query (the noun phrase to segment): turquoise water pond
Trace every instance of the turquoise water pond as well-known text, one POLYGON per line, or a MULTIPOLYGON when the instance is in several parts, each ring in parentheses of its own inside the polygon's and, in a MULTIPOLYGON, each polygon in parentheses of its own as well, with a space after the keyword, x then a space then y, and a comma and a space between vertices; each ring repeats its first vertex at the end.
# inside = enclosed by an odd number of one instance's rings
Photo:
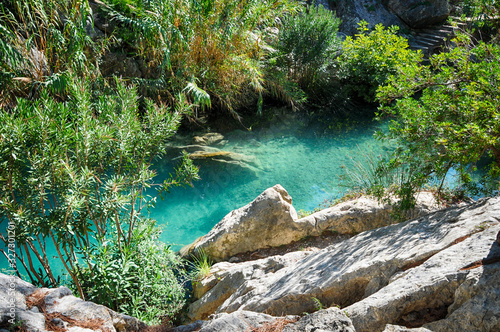
MULTIPOLYGON (((296 210, 312 210, 325 201, 341 197, 348 190, 341 185, 340 177, 345 173, 345 167, 350 167, 354 161, 364 163, 367 156, 374 157, 385 154, 390 145, 373 138, 374 132, 386 128, 387 124, 367 120, 359 122, 349 128, 339 129, 331 129, 332 125, 321 123, 310 124, 300 120, 285 118, 258 130, 248 131, 237 130, 225 134, 226 144, 215 146, 222 150, 245 155, 251 162, 251 169, 207 160, 195 160, 195 164, 199 166, 202 180, 194 182, 194 188, 175 188, 163 201, 159 200, 151 213, 151 217, 157 220, 165 228, 161 240, 172 245, 173 249, 178 249, 210 231, 212 227, 231 211, 247 204, 257 197, 264 190, 277 184, 281 184, 293 198, 293 204, 296 210)), ((160 170, 159 180, 167 176, 171 168, 169 156, 164 163, 159 162, 157 166, 160 170)))
MULTIPOLYGON (((338 123, 301 120, 294 116, 285 116, 257 130, 237 130, 225 134, 225 144, 215 145, 218 149, 244 155, 248 163, 246 167, 206 160, 195 160, 195 164, 199 166, 201 180, 194 182, 194 188, 173 188, 163 201, 158 199, 156 205, 150 212, 150 217, 154 218, 163 229, 161 240, 169 244, 176 250, 205 234, 228 213, 249 203, 266 189, 280 183, 293 198, 293 204, 296 210, 312 210, 325 201, 341 197, 348 189, 340 185, 340 178, 344 173, 345 168, 351 167, 353 160, 364 164, 366 156, 375 157, 379 155, 385 155, 390 146, 387 142, 378 141, 372 136, 376 131, 385 129, 388 124, 367 120, 359 121, 349 126, 342 125, 342 129, 338 129, 338 123)), ((175 150, 154 166, 159 171, 157 182, 163 182, 175 164, 172 160, 179 156, 179 151, 175 150)), ((56 258, 53 262, 55 271, 62 271, 62 265, 56 258)), ((7 261, 3 255, 0 261, 0 269, 9 267, 7 261)), ((50 248, 49 257, 56 256, 55 248, 50 248)))

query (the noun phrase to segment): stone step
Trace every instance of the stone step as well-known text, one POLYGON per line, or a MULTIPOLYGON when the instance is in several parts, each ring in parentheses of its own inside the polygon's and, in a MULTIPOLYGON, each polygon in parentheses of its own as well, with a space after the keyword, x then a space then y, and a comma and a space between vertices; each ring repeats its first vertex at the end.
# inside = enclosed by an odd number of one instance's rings
POLYGON ((445 42, 447 38, 448 37, 439 36, 428 34, 418 34, 420 35, 416 35, 415 38, 416 40, 428 42, 436 44, 440 44, 445 42))
POLYGON ((434 29, 426 28, 428 29, 423 29, 416 31, 416 34, 431 34, 441 36, 447 36, 455 33, 456 29, 452 27, 448 28, 440 27, 441 28, 434 29))
POLYGON ((427 58, 440 48, 445 45, 446 41, 449 40, 455 36, 457 30, 463 30, 467 26, 467 22, 463 22, 456 18, 452 24, 448 23, 443 24, 438 26, 413 31, 413 39, 409 41, 410 49, 416 50, 420 50, 424 53, 424 57, 427 58))

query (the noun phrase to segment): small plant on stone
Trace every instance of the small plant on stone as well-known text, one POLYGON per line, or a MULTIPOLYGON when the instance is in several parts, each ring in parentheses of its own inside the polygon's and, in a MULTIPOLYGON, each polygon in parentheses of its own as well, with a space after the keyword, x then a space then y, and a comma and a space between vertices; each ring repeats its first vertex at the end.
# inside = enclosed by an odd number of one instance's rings
POLYGON ((297 213, 299 219, 306 217, 312 214, 314 212, 312 211, 301 209, 300 209, 297 213))
POLYGON ((325 309, 324 305, 321 302, 318 298, 314 297, 312 297, 312 300, 314 304, 316 311, 319 311, 325 309))
POLYGON ((192 259, 192 277, 193 281, 197 282, 209 276, 210 274, 210 269, 213 264, 213 262, 204 249, 200 249, 195 254, 191 255, 192 259))

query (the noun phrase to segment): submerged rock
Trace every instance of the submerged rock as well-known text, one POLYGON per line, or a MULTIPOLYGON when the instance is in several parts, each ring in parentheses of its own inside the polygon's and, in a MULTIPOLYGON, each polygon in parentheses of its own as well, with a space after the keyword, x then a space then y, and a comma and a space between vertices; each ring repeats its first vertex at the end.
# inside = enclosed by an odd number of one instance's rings
POLYGON ((275 315, 292 315, 315 311, 317 298, 325 307, 338 305, 347 312, 357 331, 381 331, 389 324, 413 326, 418 327, 425 323, 432 330, 453 330, 461 324, 468 326, 467 330, 496 330, 499 315, 500 299, 498 295, 500 263, 493 259, 482 265, 478 264, 485 257, 500 257, 500 248, 496 241, 496 235, 500 228, 500 198, 491 198, 468 206, 439 211, 417 219, 364 232, 344 241, 313 253, 280 256, 281 261, 276 258, 234 264, 220 263, 213 266, 215 279, 198 301, 191 305, 189 315, 191 319, 207 317, 211 314, 247 310, 275 315), (217 304, 210 306, 214 298, 217 304), (470 269, 475 264, 480 266, 470 269), (217 294, 224 294, 219 299, 217 294))
POLYGON ((220 142, 224 139, 223 135, 219 133, 207 133, 202 135, 193 137, 193 143, 197 145, 212 145, 216 144, 220 142))
POLYGON ((204 159, 221 157, 222 158, 231 155, 231 152, 225 151, 215 151, 211 152, 203 151, 198 151, 188 155, 190 159, 204 159))
POLYGON ((255 177, 260 170, 260 165, 256 157, 228 151, 221 150, 217 148, 206 145, 193 144, 195 145, 185 145, 171 146, 171 148, 177 151, 176 154, 179 155, 178 151, 185 151, 190 159, 205 162, 215 162, 225 166, 236 167, 242 170, 251 172, 255 177))

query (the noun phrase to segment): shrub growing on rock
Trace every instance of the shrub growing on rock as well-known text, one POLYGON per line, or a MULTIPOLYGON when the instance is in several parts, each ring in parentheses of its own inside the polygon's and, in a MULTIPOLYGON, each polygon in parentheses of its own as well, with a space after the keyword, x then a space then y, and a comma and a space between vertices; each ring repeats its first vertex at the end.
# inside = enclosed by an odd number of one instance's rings
POLYGON ((83 268, 79 271, 78 278, 84 290, 86 299, 106 306, 114 310, 128 314, 150 324, 159 324, 173 320, 184 305, 186 300, 186 290, 183 284, 186 278, 181 260, 169 247, 157 240, 161 232, 155 225, 154 220, 145 220, 142 224, 134 230, 130 242, 120 244, 121 241, 116 233, 104 245, 87 248, 87 254, 92 261, 91 267, 83 268))

